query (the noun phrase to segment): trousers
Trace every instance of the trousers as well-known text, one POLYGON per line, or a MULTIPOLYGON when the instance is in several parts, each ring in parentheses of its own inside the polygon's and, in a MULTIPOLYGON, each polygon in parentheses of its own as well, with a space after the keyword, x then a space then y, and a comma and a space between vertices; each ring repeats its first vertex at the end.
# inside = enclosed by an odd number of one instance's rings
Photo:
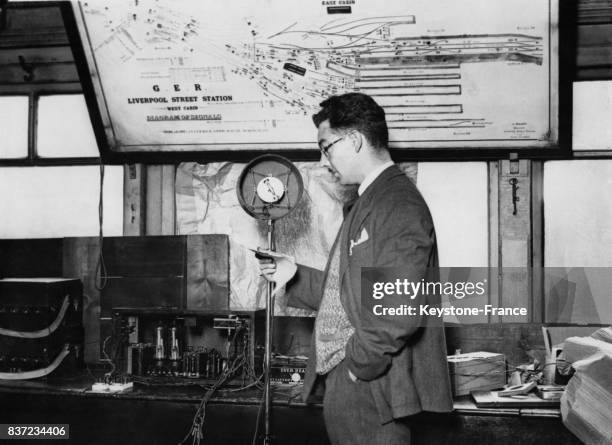
POLYGON ((327 374, 325 382, 325 390, 323 404, 323 411, 326 429, 332 445, 409 445, 411 437, 409 423, 405 420, 395 420, 381 425, 375 402, 368 382, 359 380, 353 382, 350 377, 344 360, 327 374))

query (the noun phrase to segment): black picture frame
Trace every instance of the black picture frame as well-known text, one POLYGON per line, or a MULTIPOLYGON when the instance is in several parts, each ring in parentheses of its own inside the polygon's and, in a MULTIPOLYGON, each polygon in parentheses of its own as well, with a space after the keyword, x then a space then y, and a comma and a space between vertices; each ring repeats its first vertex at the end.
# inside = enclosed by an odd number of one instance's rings
MULTIPOLYGON (((568 159, 572 157, 572 85, 575 75, 576 23, 576 3, 557 0, 550 1, 558 1, 559 22, 558 63, 558 139, 545 148, 537 147, 507 147, 494 148, 460 147, 426 148, 418 147, 391 149, 392 158, 397 162, 416 161, 481 161, 506 159, 511 155, 526 159, 568 159)), ((75 15, 72 5, 68 2, 56 2, 61 4, 68 33, 100 152, 101 159, 104 164, 128 164, 137 163, 154 164, 175 163, 191 161, 203 163, 224 161, 243 162, 266 153, 274 153, 295 161, 317 161, 321 154, 314 143, 315 131, 313 126, 313 147, 295 148, 287 148, 284 144, 272 143, 266 148, 249 148, 248 144, 242 144, 240 150, 214 149, 182 151, 123 151, 114 149, 111 145, 104 128, 101 109, 104 105, 98 100, 93 83, 91 61, 86 55, 75 15)))

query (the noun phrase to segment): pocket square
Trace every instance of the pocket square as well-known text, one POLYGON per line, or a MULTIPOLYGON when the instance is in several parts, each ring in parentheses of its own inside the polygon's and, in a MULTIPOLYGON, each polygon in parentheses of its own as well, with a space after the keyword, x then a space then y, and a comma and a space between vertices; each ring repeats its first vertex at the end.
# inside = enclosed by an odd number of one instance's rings
POLYGON ((357 240, 350 240, 349 255, 350 256, 352 256, 352 252, 353 248, 369 240, 369 236, 365 228, 364 226, 357 240))

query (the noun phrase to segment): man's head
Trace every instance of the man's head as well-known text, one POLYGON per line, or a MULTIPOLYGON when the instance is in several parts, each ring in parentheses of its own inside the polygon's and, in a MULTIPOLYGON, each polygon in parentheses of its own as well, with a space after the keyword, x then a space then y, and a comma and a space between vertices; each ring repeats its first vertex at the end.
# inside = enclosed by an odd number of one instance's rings
POLYGON ((348 93, 343 95, 330 97, 320 104, 321 110, 313 116, 313 120, 318 129, 318 143, 322 153, 321 162, 334 170, 341 183, 346 184, 360 183, 372 160, 379 158, 388 159, 388 132, 384 110, 369 96, 359 93, 348 93))

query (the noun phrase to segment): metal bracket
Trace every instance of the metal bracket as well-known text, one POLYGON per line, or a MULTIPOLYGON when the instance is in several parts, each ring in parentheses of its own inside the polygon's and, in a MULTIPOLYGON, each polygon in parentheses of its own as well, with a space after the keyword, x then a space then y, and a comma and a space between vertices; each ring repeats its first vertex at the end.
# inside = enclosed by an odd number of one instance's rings
POLYGON ((137 179, 137 172, 136 165, 132 164, 130 164, 129 166, 128 164, 129 178, 130 180, 134 180, 137 179))
POLYGON ((518 179, 516 178, 512 178, 508 181, 512 186, 512 197, 513 211, 513 215, 517 215, 517 203, 520 199, 517 193, 517 192, 519 188, 518 183, 518 179))

